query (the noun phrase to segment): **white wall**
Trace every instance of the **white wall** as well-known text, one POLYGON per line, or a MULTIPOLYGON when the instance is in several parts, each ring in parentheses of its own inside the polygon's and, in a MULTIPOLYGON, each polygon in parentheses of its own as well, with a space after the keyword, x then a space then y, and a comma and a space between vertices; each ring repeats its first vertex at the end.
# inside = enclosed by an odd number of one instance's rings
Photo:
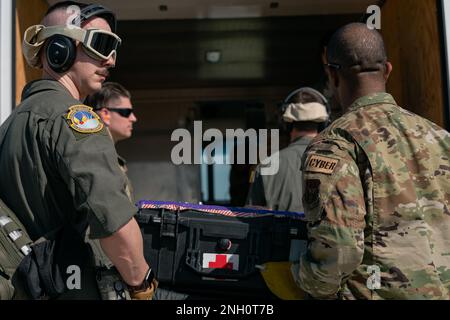
POLYGON ((12 110, 14 81, 13 74, 14 67, 13 54, 13 35, 14 25, 13 4, 13 0, 1 0, 0 3, 0 124, 8 117, 12 110))
MULTIPOLYGON (((446 89, 449 96, 450 94, 450 1, 448 0, 441 0, 442 2, 443 13, 444 25, 445 49, 446 57, 447 81, 448 86, 446 89)), ((450 114, 450 104, 446 106, 448 110, 448 114, 450 114)))

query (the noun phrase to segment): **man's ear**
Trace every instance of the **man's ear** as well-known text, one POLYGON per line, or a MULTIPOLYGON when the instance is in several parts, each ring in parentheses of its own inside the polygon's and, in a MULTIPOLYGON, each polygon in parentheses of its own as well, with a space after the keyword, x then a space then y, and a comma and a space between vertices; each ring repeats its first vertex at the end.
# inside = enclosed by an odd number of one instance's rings
POLYGON ((385 71, 383 76, 385 81, 387 82, 388 79, 393 69, 393 67, 391 63, 387 61, 385 64, 385 71))
POLYGON ((105 124, 107 126, 111 125, 110 124, 110 116, 111 118, 110 111, 108 109, 104 108, 101 109, 96 111, 96 112, 105 124))
POLYGON ((329 74, 331 83, 334 88, 337 88, 339 85, 340 81, 338 73, 334 68, 329 68, 329 74))

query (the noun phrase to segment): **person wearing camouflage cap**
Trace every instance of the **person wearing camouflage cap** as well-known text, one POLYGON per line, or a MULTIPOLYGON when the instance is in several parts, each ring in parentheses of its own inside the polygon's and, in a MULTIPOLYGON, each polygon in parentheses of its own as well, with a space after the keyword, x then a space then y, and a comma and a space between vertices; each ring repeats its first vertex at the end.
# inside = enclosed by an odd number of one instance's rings
POLYGON ((326 100, 319 92, 311 88, 305 87, 296 90, 287 96, 283 105, 283 121, 288 124, 291 143, 277 154, 274 157, 278 156, 279 162, 279 168, 278 172, 272 175, 261 175, 261 164, 251 173, 250 180, 251 184, 247 198, 247 205, 267 207, 273 210, 299 212, 303 212, 303 208, 301 200, 302 189, 301 188, 301 173, 300 168, 302 155, 310 141, 319 133, 319 125, 325 123, 328 119, 328 114, 325 106, 326 100))
POLYGON ((450 134, 435 124, 398 106, 393 97, 386 92, 385 84, 393 67, 387 60, 382 36, 375 30, 369 30, 365 24, 353 23, 338 30, 329 41, 327 56, 332 86, 342 106, 347 106, 345 113, 311 142, 302 158, 303 182, 303 201, 308 227, 309 245, 299 262, 292 270, 298 286, 313 298, 370 299, 450 299, 450 134))

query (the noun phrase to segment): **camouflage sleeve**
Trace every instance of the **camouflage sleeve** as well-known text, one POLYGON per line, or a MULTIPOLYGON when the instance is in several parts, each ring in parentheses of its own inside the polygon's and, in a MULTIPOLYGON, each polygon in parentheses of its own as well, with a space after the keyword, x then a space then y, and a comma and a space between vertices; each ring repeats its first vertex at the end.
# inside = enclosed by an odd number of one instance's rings
POLYGON ((341 287, 346 278, 359 266, 362 261, 364 250, 365 208, 364 194, 357 165, 352 154, 354 147, 346 141, 320 141, 311 145, 305 153, 302 161, 303 179, 303 203, 308 224, 308 247, 305 253, 301 258, 297 284, 314 298, 337 298, 341 287))

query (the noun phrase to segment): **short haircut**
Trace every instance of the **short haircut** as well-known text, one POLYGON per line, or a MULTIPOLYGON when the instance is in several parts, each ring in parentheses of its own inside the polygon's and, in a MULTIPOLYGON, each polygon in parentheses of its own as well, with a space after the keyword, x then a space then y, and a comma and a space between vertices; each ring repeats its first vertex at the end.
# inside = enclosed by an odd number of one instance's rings
POLYGON ((45 16, 54 11, 61 8, 67 8, 70 6, 77 6, 81 9, 88 6, 89 4, 82 3, 75 1, 61 1, 63 2, 58 2, 48 8, 47 13, 46 11, 45 16))
POLYGON ((356 67, 358 73, 381 71, 387 61, 387 57, 383 39, 380 33, 376 30, 370 30, 365 23, 351 23, 341 28, 332 35, 327 47, 327 57, 328 63, 338 64, 344 68, 356 67))
POLYGON ((130 92, 118 83, 114 82, 105 82, 102 87, 101 90, 92 95, 88 96, 85 101, 85 104, 94 108, 94 110, 98 110, 107 107, 111 100, 119 99, 121 97, 125 97, 131 99, 131 95, 130 92))
POLYGON ((320 123, 309 121, 301 121, 297 122, 293 122, 291 127, 299 131, 314 130, 318 130, 320 123))

